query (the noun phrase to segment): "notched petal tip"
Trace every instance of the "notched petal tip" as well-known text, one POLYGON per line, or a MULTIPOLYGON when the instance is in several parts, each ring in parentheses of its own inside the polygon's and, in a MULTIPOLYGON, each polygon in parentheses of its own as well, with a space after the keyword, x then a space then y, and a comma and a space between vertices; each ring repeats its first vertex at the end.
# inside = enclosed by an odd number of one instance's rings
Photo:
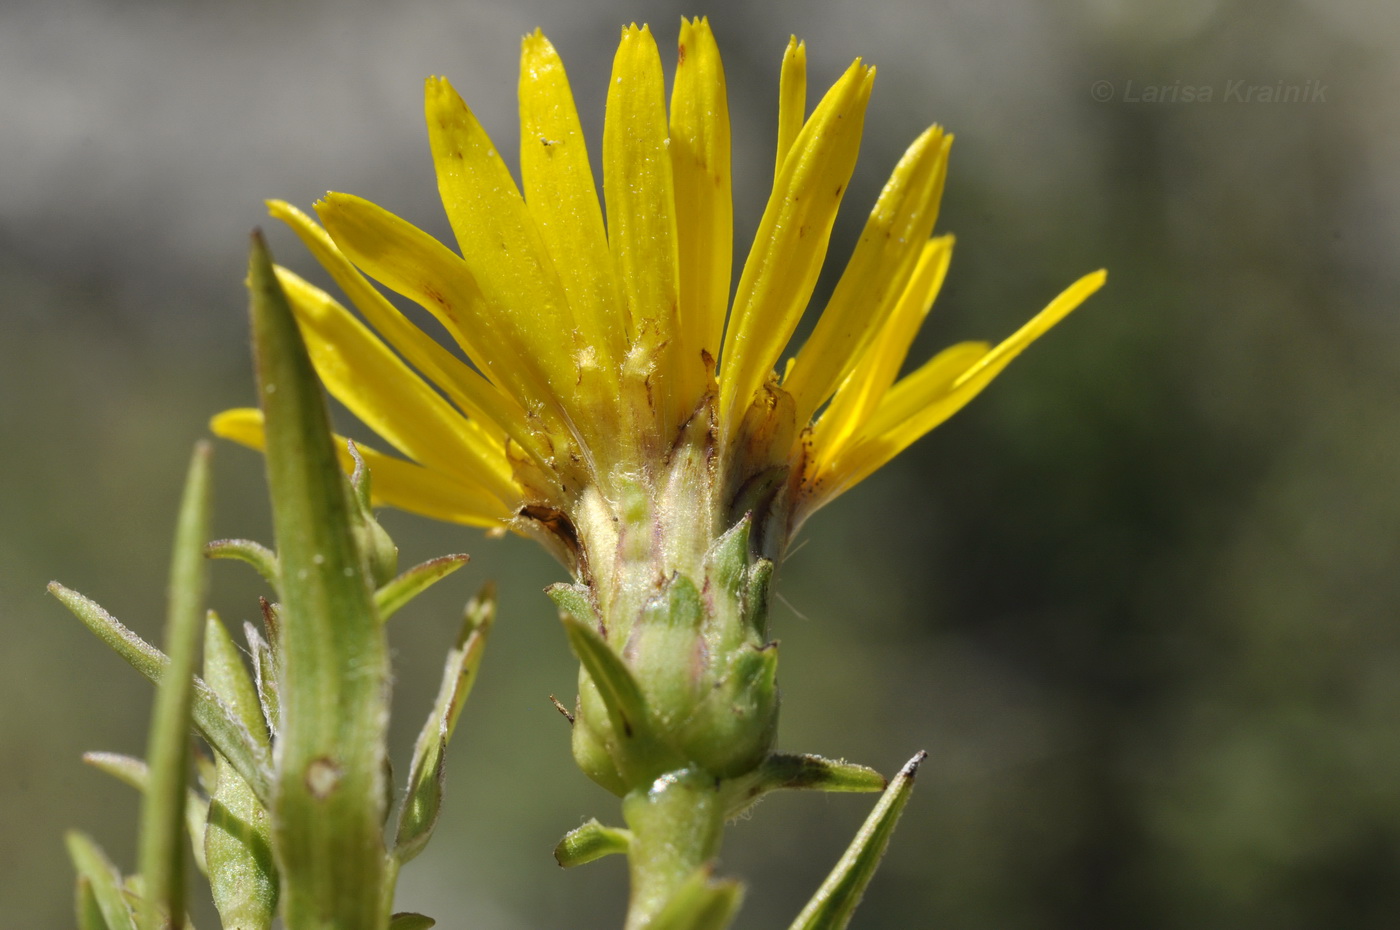
POLYGON ((557 52, 551 41, 546 37, 541 29, 537 28, 533 32, 523 36, 521 44, 521 62, 522 72, 531 71, 538 68, 550 66, 562 66, 557 52))

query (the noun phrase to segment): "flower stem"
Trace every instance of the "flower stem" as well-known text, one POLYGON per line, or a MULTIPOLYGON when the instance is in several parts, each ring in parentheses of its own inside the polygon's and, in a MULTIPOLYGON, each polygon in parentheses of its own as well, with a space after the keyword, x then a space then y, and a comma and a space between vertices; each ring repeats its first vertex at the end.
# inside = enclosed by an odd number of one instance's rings
POLYGON ((695 768, 685 768, 658 777, 649 787, 633 790, 623 799, 623 815, 632 834, 629 856, 631 892, 625 930, 645 930, 684 882, 716 857, 721 844, 724 824, 724 811, 715 778, 695 768))

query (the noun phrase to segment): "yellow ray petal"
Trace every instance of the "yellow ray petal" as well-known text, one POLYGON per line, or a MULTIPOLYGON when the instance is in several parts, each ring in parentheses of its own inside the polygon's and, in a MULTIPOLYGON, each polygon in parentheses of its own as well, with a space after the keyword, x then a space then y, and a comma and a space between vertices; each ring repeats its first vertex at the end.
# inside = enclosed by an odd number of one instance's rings
POLYGON ((518 353, 528 354, 550 391, 550 401, 567 410, 572 408, 579 377, 579 353, 582 349, 562 287, 536 227, 507 168, 477 119, 446 79, 433 77, 426 82, 425 112, 440 194, 464 261, 499 325, 518 353))
POLYGON ((405 360, 440 388, 470 418, 469 423, 499 444, 508 434, 524 447, 528 442, 523 413, 514 402, 412 323, 365 278, 336 246, 328 234, 305 213, 284 201, 268 201, 269 214, 289 225, 363 316, 405 360))
POLYGON ((502 446, 468 427, 470 423, 429 387, 360 322, 324 292, 284 268, 278 268, 278 277, 300 326, 311 360, 327 390, 359 419, 410 458, 432 469, 480 483, 502 501, 520 497, 502 446))
POLYGON ((608 246, 599 200, 577 111, 563 64, 551 43, 537 30, 522 41, 519 89, 521 174, 526 204, 565 291, 584 344, 597 349, 601 363, 615 375, 625 355, 627 344, 626 325, 620 311, 617 277, 608 246))
POLYGON ((1096 292, 1106 283, 1107 273, 1103 268, 1082 277, 1061 293, 1044 309, 1009 337, 1001 342, 975 366, 958 379, 954 389, 978 392, 998 374, 1027 346, 1054 326, 1096 292))
POLYGON ((901 443, 900 450, 941 423, 970 399, 971 395, 959 398, 955 406, 950 405, 959 379, 982 362, 992 350, 990 344, 979 341, 958 343, 941 351, 922 366, 897 382, 885 395, 868 421, 860 428, 855 445, 860 446, 872 441, 891 440, 901 443))
POLYGON ((670 136, 675 190, 679 264, 680 319, 687 332, 686 345, 705 350, 713 360, 719 356, 733 264, 733 210, 731 186, 731 143, 725 79, 717 45, 706 19, 682 20, 678 49, 678 62, 671 103, 670 136))
POLYGON ((697 346, 692 356, 679 322, 675 201, 661 64, 656 44, 647 26, 623 29, 607 97, 603 147, 603 167, 609 238, 618 271, 630 325, 632 364, 640 370, 654 365, 667 375, 651 385, 660 393, 653 398, 661 434, 668 443, 682 417, 689 414, 700 394, 703 371, 697 346))
POLYGON ((502 315, 484 299, 469 268, 459 256, 413 225, 370 202, 347 194, 331 193, 315 206, 325 228, 340 250, 361 269, 391 289, 419 303, 442 323, 483 375, 524 404, 549 405, 553 397, 534 358, 513 332, 504 329, 502 315))
POLYGON ((812 487, 810 509, 815 510, 873 473, 928 430, 918 431, 914 418, 922 425, 926 414, 932 412, 937 421, 929 425, 929 430, 956 411, 947 404, 955 380, 987 354, 990 345, 982 342, 963 342, 943 350, 900 382, 884 396, 871 421, 859 426, 857 433, 836 450, 831 460, 818 466, 818 477, 812 487))
POLYGON ((925 244, 915 271, 885 325, 872 342, 855 368, 842 384, 814 427, 813 450, 819 462, 826 464, 835 458, 861 425, 867 421, 898 375, 912 342, 943 284, 951 258, 953 237, 949 235, 931 240, 925 244))
POLYGON ((805 44, 797 40, 796 36, 791 36, 783 58, 780 77, 778 131, 774 179, 781 176, 783 164, 802 128, 805 117, 806 89, 806 53, 805 44))
POLYGON ((906 286, 936 220, 946 174, 948 147, 952 139, 935 126, 926 131, 910 146, 894 170, 869 217, 858 244, 812 334, 797 355, 790 378, 784 378, 783 387, 794 397, 798 421, 806 423, 857 363, 863 350, 881 329, 906 286))
POLYGON ((857 60, 828 92, 799 135, 777 181, 757 231, 739 283, 722 353, 721 420, 726 442, 730 441, 757 389, 767 379, 809 299, 822 264, 839 203, 854 167, 874 72, 857 60))
POLYGON ((826 490, 827 500, 869 475, 919 438, 949 418, 978 394, 1029 344, 1071 312, 1105 283, 1107 273, 1101 270, 1082 277, 1054 299, 1044 310, 996 347, 965 362, 964 353, 969 357, 975 354, 968 343, 945 350, 919 370, 894 385, 848 452, 832 465, 826 490))
MULTIPOLYGON (((376 506, 390 506, 433 518, 467 525, 490 528, 500 527, 510 519, 511 511, 482 488, 466 484, 456 478, 389 456, 358 443, 358 449, 371 472, 372 503, 376 506)), ((211 419, 210 428, 214 434, 257 450, 263 450, 265 443, 262 412, 254 408, 239 408, 225 411, 211 419)), ((353 471, 353 462, 348 451, 346 438, 336 435, 335 441, 341 466, 347 473, 353 471)))

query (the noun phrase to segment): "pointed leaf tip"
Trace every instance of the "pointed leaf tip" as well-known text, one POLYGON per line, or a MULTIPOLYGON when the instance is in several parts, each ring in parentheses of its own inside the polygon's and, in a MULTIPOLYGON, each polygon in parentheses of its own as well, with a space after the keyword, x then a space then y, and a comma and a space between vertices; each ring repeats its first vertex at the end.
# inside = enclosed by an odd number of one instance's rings
POLYGON ((928 753, 922 750, 906 763, 887 789, 836 866, 803 910, 791 925, 789 930, 845 930, 884 854, 893 831, 913 789, 915 774, 928 753))
POLYGON ((456 571, 471 559, 468 554, 450 554, 431 559, 407 570, 379 588, 375 594, 375 600, 381 622, 385 621, 413 599, 437 582, 456 571))

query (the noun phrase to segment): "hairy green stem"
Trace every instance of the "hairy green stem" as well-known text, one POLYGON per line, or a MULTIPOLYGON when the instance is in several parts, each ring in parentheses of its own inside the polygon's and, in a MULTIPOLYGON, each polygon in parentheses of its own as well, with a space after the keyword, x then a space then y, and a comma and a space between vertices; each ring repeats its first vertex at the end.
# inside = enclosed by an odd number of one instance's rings
POLYGON ((715 778, 695 768, 686 768, 658 777, 649 787, 633 790, 623 800, 623 814, 632 835, 628 856, 631 881, 631 893, 625 930, 645 930, 682 885, 717 856, 722 841, 725 813, 715 778))

